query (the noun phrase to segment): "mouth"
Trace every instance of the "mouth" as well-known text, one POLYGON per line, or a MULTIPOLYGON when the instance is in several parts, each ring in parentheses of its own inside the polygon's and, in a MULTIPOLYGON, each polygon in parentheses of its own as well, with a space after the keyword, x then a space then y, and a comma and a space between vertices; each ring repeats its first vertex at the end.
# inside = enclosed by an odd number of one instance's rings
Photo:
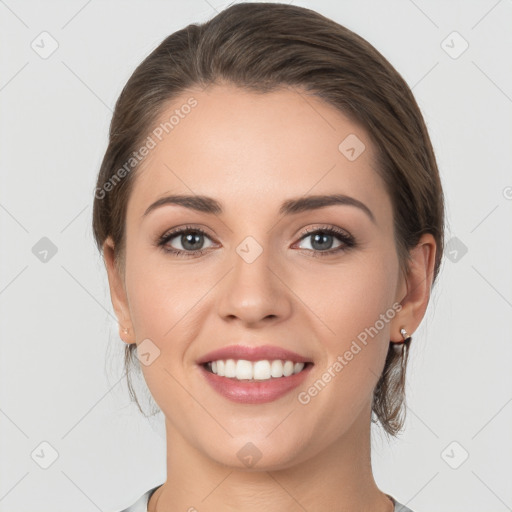
POLYGON ((198 364, 206 384, 221 397, 235 403, 252 405, 272 402, 291 394, 294 389, 303 384, 315 363, 308 361, 278 360, 280 359, 264 360, 259 359, 254 361, 239 359, 217 359, 198 364))
POLYGON ((240 345, 231 345, 209 352, 196 361, 207 384, 221 396, 233 402, 249 404, 259 404, 273 401, 288 394, 295 388, 304 382, 314 364, 311 358, 278 346, 269 345, 253 346, 240 345))

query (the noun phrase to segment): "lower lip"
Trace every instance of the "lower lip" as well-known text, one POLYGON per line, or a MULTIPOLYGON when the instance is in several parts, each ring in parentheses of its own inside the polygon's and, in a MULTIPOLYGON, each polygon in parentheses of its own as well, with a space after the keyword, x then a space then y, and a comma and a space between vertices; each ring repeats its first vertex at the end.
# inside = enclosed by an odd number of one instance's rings
POLYGON ((291 391, 303 382, 313 365, 309 364, 300 372, 287 377, 273 378, 268 380, 258 381, 239 380, 232 378, 222 377, 207 370, 200 364, 201 370, 207 381, 211 385, 213 389, 226 398, 237 403, 257 404, 271 402, 278 399, 291 391))

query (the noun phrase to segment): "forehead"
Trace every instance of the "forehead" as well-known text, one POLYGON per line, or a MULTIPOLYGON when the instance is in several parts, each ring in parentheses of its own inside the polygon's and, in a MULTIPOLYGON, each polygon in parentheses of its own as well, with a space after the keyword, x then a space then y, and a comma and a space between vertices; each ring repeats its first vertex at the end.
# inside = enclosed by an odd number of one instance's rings
POLYGON ((128 210, 139 217, 151 202, 166 194, 181 193, 213 196, 237 212, 267 206, 271 209, 285 198, 313 194, 348 194, 372 206, 376 217, 389 214, 391 207, 381 179, 375 171, 375 155, 373 146, 364 128, 324 101, 301 90, 288 88, 268 93, 250 92, 231 85, 211 85, 204 90, 190 89, 172 100, 161 113, 149 135, 155 144, 138 170, 135 185, 131 195, 128 210))

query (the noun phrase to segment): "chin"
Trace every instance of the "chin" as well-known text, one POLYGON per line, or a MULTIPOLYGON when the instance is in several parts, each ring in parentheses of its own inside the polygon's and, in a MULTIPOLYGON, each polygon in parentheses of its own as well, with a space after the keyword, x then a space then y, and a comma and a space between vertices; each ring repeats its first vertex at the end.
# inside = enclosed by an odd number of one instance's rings
POLYGON ((264 433, 259 435, 230 438, 226 444, 217 443, 204 449, 204 453, 211 459, 222 465, 239 470, 244 470, 252 472, 259 471, 272 471, 286 469, 297 464, 306 458, 304 450, 297 447, 303 444, 295 440, 294 436, 286 435, 286 444, 281 438, 271 439, 264 433))

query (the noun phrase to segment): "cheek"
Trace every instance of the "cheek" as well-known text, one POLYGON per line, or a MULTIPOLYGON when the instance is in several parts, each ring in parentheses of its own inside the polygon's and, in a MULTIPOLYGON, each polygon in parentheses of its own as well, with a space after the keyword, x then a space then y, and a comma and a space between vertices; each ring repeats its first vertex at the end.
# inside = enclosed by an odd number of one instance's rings
POLYGON ((138 254, 134 249, 131 261, 127 262, 127 289, 129 301, 130 312, 138 340, 150 338, 159 346, 174 338, 176 341, 176 334, 186 329, 201 298, 214 284, 207 276, 201 276, 194 272, 184 272, 176 267, 171 270, 163 257, 150 259, 143 254, 138 254))
POLYGON ((388 252, 388 258, 381 250, 374 253, 362 253, 351 260, 350 264, 336 269, 316 290, 317 303, 315 311, 322 312, 321 317, 323 321, 334 333, 321 329, 326 333, 321 340, 326 352, 326 362, 322 364, 322 382, 328 382, 329 391, 317 399, 317 407, 329 410, 331 401, 343 404, 343 411, 333 412, 333 417, 327 420, 335 428, 338 422, 345 421, 347 417, 355 417, 367 403, 382 371, 389 345, 389 335, 391 322, 397 313, 393 307, 398 265, 394 252, 388 252))
POLYGON ((148 338, 152 343, 148 345, 151 361, 147 364, 141 364, 141 369, 148 387, 160 408, 171 416, 175 406, 176 397, 187 400, 179 383, 182 379, 184 361, 190 341, 198 337, 201 323, 197 321, 197 315, 201 313, 202 303, 201 299, 213 284, 190 273, 185 275, 174 270, 171 274, 168 268, 138 264, 134 257, 129 281, 127 282, 130 310, 138 345, 148 338))
MULTIPOLYGON (((398 264, 395 256, 391 251, 386 258, 381 251, 355 255, 345 264, 325 270, 320 274, 313 273, 308 278, 300 277, 301 296, 307 297, 307 303, 323 322, 330 332, 331 338, 344 343, 375 324, 381 314, 385 315, 392 306, 395 294, 396 283, 398 272, 398 264)), ((389 323, 386 323, 384 331, 389 330, 389 323)), ((380 321, 377 327, 382 327, 380 321)))
POLYGON ((362 256, 345 267, 336 269, 326 280, 317 281, 315 296, 316 303, 312 308, 329 328, 329 332, 320 325, 317 332, 322 333, 320 340, 326 353, 326 358, 318 369, 318 378, 310 388, 301 389, 300 404, 307 403, 305 410, 309 407, 321 417, 324 432, 336 433, 347 427, 371 401, 374 388, 382 371, 389 345, 390 323, 397 313, 393 306, 395 281, 398 271, 397 263, 392 257, 385 259, 380 252, 378 257, 362 256))

